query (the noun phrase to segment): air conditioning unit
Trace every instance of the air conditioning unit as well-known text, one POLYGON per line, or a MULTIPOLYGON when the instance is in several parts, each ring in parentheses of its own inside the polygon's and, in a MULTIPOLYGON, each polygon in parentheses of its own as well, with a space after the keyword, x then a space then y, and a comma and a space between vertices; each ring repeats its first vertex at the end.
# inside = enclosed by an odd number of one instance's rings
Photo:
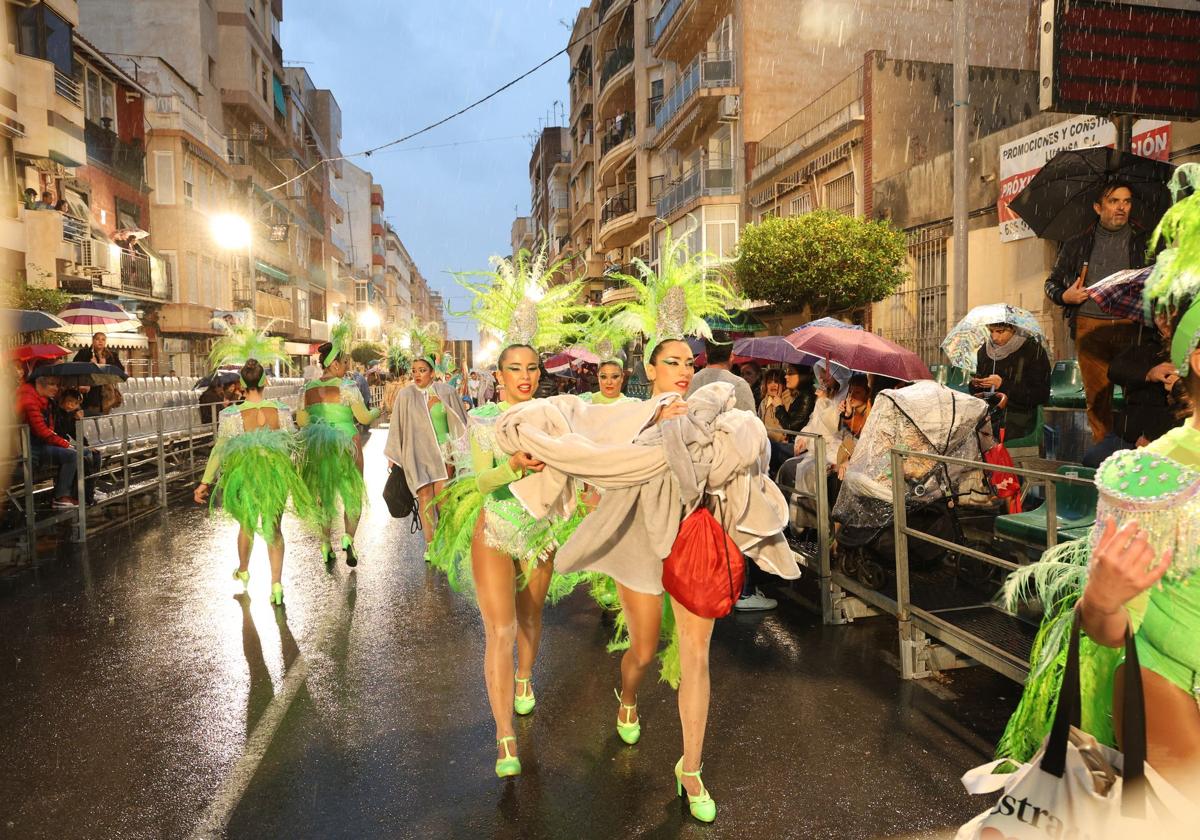
POLYGON ((740 115, 740 96, 735 94, 731 94, 723 96, 718 107, 718 120, 722 122, 732 122, 737 121, 740 115))

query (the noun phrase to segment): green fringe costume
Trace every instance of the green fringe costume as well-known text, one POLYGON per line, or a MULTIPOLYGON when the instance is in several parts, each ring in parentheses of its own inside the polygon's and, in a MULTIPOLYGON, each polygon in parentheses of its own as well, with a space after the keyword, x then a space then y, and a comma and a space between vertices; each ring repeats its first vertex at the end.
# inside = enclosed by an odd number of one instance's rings
MULTIPOLYGON (((527 582, 525 573, 532 565, 552 559, 553 552, 569 538, 587 511, 580 505, 568 519, 536 520, 525 510, 508 489, 508 485, 521 477, 508 467, 507 456, 496 448, 492 431, 495 421, 508 405, 501 403, 485 405, 469 412, 468 442, 470 450, 470 470, 461 467, 456 477, 435 500, 442 511, 425 558, 429 564, 445 574, 454 591, 472 591, 471 547, 480 513, 484 518, 484 538, 489 546, 513 558, 522 571, 517 583, 522 589, 527 582)), ((587 573, 563 575, 554 572, 546 599, 555 604, 588 579, 587 573)))
POLYGON ((287 405, 268 400, 228 407, 221 412, 217 440, 205 471, 203 483, 212 485, 214 476, 219 475, 215 485, 219 493, 213 495, 209 505, 215 506, 219 494, 222 508, 248 533, 257 534, 269 543, 275 542, 277 525, 285 511, 290 510, 307 523, 315 523, 317 515, 312 499, 296 468, 298 441, 287 405), (261 408, 279 411, 282 426, 278 430, 264 427, 244 432, 242 412, 261 408))
POLYGON ((367 489, 362 475, 357 469, 355 439, 357 432, 355 420, 368 424, 378 416, 379 408, 366 410, 356 384, 351 380, 316 380, 306 385, 306 390, 324 387, 339 387, 341 399, 338 403, 319 402, 308 406, 301 412, 303 453, 299 471, 320 512, 320 521, 327 527, 336 519, 339 500, 347 517, 354 519, 360 516, 366 499, 367 489))

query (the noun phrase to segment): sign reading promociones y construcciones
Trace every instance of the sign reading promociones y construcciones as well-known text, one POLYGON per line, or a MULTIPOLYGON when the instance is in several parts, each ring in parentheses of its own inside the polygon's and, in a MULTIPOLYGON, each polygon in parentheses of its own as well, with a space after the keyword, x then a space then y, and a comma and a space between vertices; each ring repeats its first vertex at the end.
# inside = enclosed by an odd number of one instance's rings
MULTIPOLYGON (((1114 146, 1116 141, 1115 125, 1106 118, 1078 116, 1000 147, 998 214, 1001 241, 1012 241, 1032 237, 1036 234, 1009 208, 1009 203, 1018 195, 1048 160, 1060 151, 1081 148, 1114 146)), ((1156 120, 1140 120, 1134 123, 1131 151, 1135 154, 1162 161, 1168 161, 1170 150, 1170 123, 1156 120)))

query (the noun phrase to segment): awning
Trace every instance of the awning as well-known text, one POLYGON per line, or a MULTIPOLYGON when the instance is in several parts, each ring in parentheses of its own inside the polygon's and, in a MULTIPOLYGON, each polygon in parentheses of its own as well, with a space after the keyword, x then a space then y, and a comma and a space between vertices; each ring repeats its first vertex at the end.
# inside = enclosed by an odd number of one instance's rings
POLYGON ((277 111, 281 114, 286 115, 287 111, 286 101, 282 81, 277 77, 273 77, 273 82, 274 104, 277 111))
POLYGON ((712 330, 730 332, 754 332, 766 329, 766 325, 749 313, 744 311, 738 312, 728 312, 723 315, 716 315, 705 318, 706 322, 712 330))
POLYGON ((255 264, 256 271, 260 272, 283 283, 289 283, 291 279, 287 272, 256 259, 255 264))
MULTIPOLYGON (((117 349, 148 349, 149 345, 147 337, 143 334, 128 332, 106 332, 107 340, 107 346, 117 349)), ((63 334, 62 341, 63 346, 81 348, 90 346, 93 336, 89 333, 80 333, 76 334, 63 334)))
POLYGON ((284 350, 285 354, 289 355, 310 356, 310 344, 306 342, 293 342, 289 341, 284 343, 284 350))

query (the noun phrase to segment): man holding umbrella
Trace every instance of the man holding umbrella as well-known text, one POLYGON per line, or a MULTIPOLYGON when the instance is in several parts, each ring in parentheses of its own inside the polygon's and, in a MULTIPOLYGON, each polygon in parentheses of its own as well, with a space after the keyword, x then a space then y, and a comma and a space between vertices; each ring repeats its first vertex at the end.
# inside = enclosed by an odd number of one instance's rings
POLYGON ((1088 419, 1095 441, 1100 441, 1110 432, 1113 422, 1112 398, 1114 386, 1108 377, 1108 367, 1115 355, 1139 340, 1139 328, 1133 322, 1106 313, 1088 296, 1087 287, 1120 270, 1144 267, 1150 231, 1136 227, 1130 222, 1134 201, 1132 188, 1124 182, 1114 181, 1102 187, 1093 206, 1097 221, 1081 234, 1063 242, 1053 269, 1045 284, 1046 295, 1056 304, 1061 306, 1076 344, 1078 361, 1086 395, 1088 419))

